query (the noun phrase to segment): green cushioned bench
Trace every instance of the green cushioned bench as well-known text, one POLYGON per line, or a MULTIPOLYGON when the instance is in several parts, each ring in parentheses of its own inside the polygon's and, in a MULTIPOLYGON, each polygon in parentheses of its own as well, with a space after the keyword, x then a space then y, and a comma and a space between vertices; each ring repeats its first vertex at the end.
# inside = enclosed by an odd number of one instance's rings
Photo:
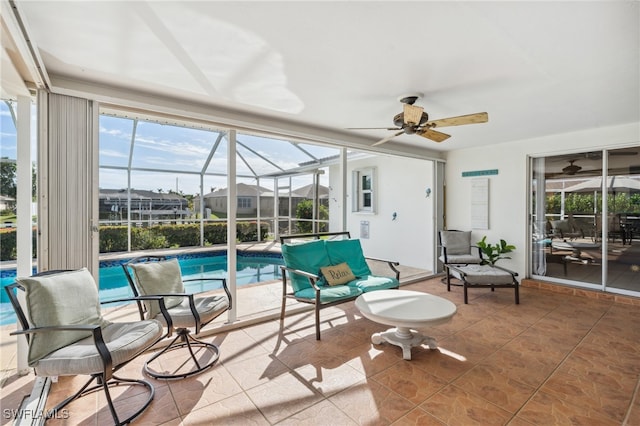
POLYGON ((392 261, 365 257, 359 240, 350 238, 349 232, 322 233, 285 235, 280 237, 282 253, 285 265, 281 266, 283 289, 281 313, 281 320, 285 318, 286 298, 292 298, 301 302, 315 305, 316 340, 320 340, 320 309, 355 299, 361 294, 366 292, 399 287, 400 272, 395 268, 400 263, 392 261), (355 278, 343 284, 330 285, 320 271, 322 267, 341 265, 346 263, 355 278), (366 259, 387 263, 391 270, 391 277, 373 275, 366 259))

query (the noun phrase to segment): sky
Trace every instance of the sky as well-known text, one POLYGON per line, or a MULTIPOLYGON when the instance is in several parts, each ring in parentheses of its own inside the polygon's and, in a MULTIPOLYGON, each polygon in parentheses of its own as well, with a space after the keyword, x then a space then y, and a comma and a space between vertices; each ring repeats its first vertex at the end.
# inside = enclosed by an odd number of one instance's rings
MULTIPOLYGON (((99 121, 99 184, 101 188, 118 189, 127 188, 127 170, 108 168, 113 167, 127 168, 131 157, 131 167, 146 170, 132 170, 131 188, 165 192, 172 191, 195 195, 200 193, 200 174, 205 168, 210 153, 220 135, 223 135, 207 167, 204 182, 204 194, 211 192, 215 188, 225 188, 227 184, 227 141, 225 132, 202 128, 190 128, 164 123, 141 121, 135 123, 133 119, 101 115, 99 121), (135 125, 135 137, 132 150, 132 139, 135 125)), ((301 150, 293 146, 289 142, 277 139, 237 133, 237 175, 252 176, 295 167, 300 163, 339 154, 339 149, 300 143, 301 150)), ((0 156, 16 159, 16 130, 7 104, 3 100, 0 104, 0 156)), ((311 183, 310 177, 303 179, 296 178, 292 183, 292 189, 311 183)), ((261 186, 273 188, 273 180, 261 179, 261 186)), ((255 179, 238 178, 238 182, 256 184, 255 179)), ((35 131, 32 131, 32 148, 35 153, 35 131)), ((323 175, 321 184, 327 185, 327 175, 323 175)))
MULTIPOLYGON (((132 170, 132 187, 138 189, 174 191, 198 195, 200 183, 199 174, 205 169, 204 194, 215 188, 227 187, 227 138, 223 131, 187 128, 168 124, 139 121, 135 124, 135 136, 132 150, 132 136, 134 132, 134 120, 120 117, 100 116, 100 166, 126 167, 131 153, 131 169, 152 169, 168 171, 164 173, 132 170), (214 154, 207 165, 210 153, 219 138, 219 143, 214 154)), ((338 149, 304 144, 303 148, 308 154, 283 140, 237 133, 237 175, 252 176, 294 167, 303 162, 338 154, 338 149)), ((122 170, 107 169, 103 168, 100 173, 100 186, 104 188, 126 188, 126 173, 122 170)), ((292 183, 294 188, 308 184, 309 180, 292 183)), ((261 186, 272 187, 273 183, 269 180, 261 180, 261 186)), ((255 184, 255 180, 238 178, 238 181, 255 184)))
POLYGON ((0 104, 0 157, 7 157, 11 159, 15 159, 17 154, 16 149, 16 130, 8 106, 3 100, 0 104))

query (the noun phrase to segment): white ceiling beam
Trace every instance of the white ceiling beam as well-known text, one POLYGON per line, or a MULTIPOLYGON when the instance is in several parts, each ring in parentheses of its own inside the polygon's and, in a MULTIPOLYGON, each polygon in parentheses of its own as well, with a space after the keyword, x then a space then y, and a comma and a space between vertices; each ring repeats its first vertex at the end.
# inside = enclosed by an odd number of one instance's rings
MULTIPOLYGON (((14 61, 20 59, 28 75, 20 75, 26 83, 32 83, 38 89, 47 89, 51 86, 44 63, 39 54, 38 50, 29 34, 29 30, 25 21, 22 19, 19 7, 18 2, 13 0, 1 0, 0 5, 1 16, 3 27, 11 38, 20 58, 11 57, 14 61)), ((3 49, 5 46, 5 40, 2 41, 3 49)), ((19 70, 20 68, 19 64, 14 64, 19 70)))

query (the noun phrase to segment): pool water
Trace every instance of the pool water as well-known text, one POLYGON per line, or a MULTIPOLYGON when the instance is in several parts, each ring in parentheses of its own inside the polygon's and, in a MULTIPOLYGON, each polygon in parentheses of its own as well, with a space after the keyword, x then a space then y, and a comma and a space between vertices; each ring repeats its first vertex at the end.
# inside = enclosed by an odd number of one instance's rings
MULTIPOLYGON (((249 254, 239 253, 237 259, 236 286, 281 279, 281 272, 279 266, 283 264, 282 257, 278 254, 253 253, 249 254)), ((225 278, 227 273, 227 259, 226 252, 208 252, 181 256, 177 256, 184 279, 209 278, 225 278)), ((127 259, 116 261, 101 262, 99 272, 99 295, 101 301, 129 297, 133 295, 121 265, 129 260, 127 259)), ((15 280, 15 271, 3 271, 1 282, 3 289, 0 295, 0 326, 16 322, 15 314, 4 289, 6 285, 12 284, 15 280)), ((195 281, 185 283, 185 289, 187 293, 213 290, 221 287, 221 283, 214 281, 195 281)))

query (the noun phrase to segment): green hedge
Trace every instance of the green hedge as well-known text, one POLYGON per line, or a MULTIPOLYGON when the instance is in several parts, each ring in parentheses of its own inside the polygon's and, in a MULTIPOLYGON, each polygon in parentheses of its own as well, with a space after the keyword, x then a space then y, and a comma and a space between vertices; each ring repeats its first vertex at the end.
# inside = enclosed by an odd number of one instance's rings
MULTIPOLYGON (((193 224, 163 225, 156 225, 149 227, 132 227, 132 251, 152 249, 200 246, 200 226, 197 222, 193 224)), ((100 240, 99 249, 100 253, 127 251, 127 226, 100 226, 100 240)), ((16 260, 16 232, 14 227, 0 231, 0 260, 16 260)), ((204 227, 204 245, 210 245, 225 244, 227 239, 227 223, 206 223, 204 227)), ((237 222, 237 240, 241 242, 248 242, 257 241, 257 222, 237 222)), ((268 224, 261 224, 262 241, 266 239, 268 232, 268 224)), ((36 258, 36 243, 37 233, 34 228, 33 237, 33 257, 36 258)))
MULTIPOLYGON (((0 261, 10 260, 14 260, 17 258, 16 249, 16 228, 4 228, 0 230, 0 261)), ((34 259, 37 255, 37 230, 34 226, 32 233, 32 256, 34 259)))
MULTIPOLYGON (((166 225, 156 225, 149 227, 132 227, 132 242, 131 251, 176 247, 192 247, 200 245, 200 224, 192 224, 166 225)), ((127 226, 101 226, 100 231, 100 253, 127 251, 127 226)), ((227 240, 227 223, 209 223, 204 225, 204 245, 226 244, 227 240)), ((257 224, 253 222, 237 222, 237 240, 241 242, 248 242, 257 241, 257 224)), ((262 241, 267 237, 268 227, 265 223, 261 227, 262 241)))

